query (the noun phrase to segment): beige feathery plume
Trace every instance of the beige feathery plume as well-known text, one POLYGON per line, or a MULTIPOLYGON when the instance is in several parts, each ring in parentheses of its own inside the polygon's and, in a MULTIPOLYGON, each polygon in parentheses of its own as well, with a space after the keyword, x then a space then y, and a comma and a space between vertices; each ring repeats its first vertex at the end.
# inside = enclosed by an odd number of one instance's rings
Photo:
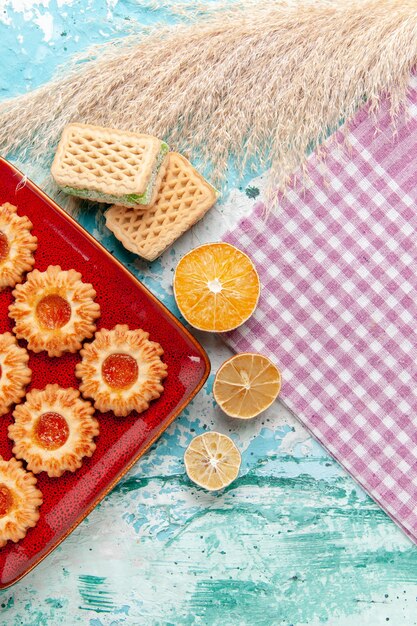
POLYGON ((62 130, 69 121, 77 121, 150 133, 165 139, 172 147, 212 167, 211 180, 218 184, 226 176, 230 157, 234 155, 241 171, 252 161, 258 169, 272 163, 273 183, 283 185, 291 171, 302 162, 310 145, 320 141, 344 119, 349 118, 366 97, 375 108, 384 92, 390 95, 393 114, 397 112, 404 100, 410 73, 417 60, 417 0, 291 0, 287 1, 237 0, 208 10, 183 8, 191 22, 153 28, 145 34, 130 37, 117 44, 109 43, 59 74, 53 81, 28 94, 0 103, 0 149, 3 154, 19 151, 41 165, 48 165, 62 130))

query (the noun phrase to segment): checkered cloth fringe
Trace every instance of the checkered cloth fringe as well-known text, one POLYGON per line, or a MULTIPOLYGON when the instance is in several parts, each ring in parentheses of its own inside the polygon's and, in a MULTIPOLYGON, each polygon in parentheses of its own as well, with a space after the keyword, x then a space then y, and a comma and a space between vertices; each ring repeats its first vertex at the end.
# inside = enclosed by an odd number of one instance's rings
POLYGON ((225 239, 250 255, 258 269, 263 287, 258 310, 249 322, 226 337, 227 342, 236 352, 255 351, 269 355, 281 368, 283 375, 282 400, 323 445, 411 538, 417 542, 417 79, 412 79, 409 95, 409 117, 400 121, 395 135, 390 124, 388 103, 383 104, 375 122, 364 107, 350 124, 349 149, 345 144, 344 135, 339 131, 326 144, 326 165, 313 153, 308 162, 310 181, 302 187, 297 182, 265 224, 260 203, 225 239))

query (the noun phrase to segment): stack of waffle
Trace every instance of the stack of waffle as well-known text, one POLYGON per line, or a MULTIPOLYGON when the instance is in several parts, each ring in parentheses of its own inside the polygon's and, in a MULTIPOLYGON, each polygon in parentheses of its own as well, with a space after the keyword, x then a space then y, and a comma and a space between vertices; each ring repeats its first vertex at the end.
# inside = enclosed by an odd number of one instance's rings
POLYGON ((113 204, 106 212, 106 223, 108 227, 127 249, 150 261, 156 259, 180 236, 205 215, 217 200, 217 192, 181 154, 169 151, 167 144, 152 136, 80 124, 70 124, 63 132, 51 170, 56 183, 67 193, 88 199, 113 204))

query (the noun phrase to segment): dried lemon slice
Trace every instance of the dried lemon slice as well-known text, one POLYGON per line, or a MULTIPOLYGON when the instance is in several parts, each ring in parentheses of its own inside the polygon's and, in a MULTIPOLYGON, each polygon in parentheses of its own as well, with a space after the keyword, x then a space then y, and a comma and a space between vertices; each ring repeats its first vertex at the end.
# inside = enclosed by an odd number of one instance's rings
POLYGON ((194 438, 189 445, 184 456, 184 460, 186 471, 190 479, 198 485, 208 490, 213 491, 221 489, 231 484, 238 475, 241 463, 241 456, 239 450, 231 439, 225 435, 215 432, 207 432, 194 438))
POLYGON ((260 284, 257 272, 252 262, 247 255, 228 243, 219 242, 202 245, 192 250, 181 259, 175 271, 173 287, 178 308, 185 319, 195 328, 205 331, 223 332, 233 330, 245 322, 255 310, 260 292, 260 284))
POLYGON ((232 357, 222 364, 216 375, 213 387, 214 398, 218 404, 227 415, 242 419, 247 419, 255 417, 265 410, 274 402, 278 395, 281 387, 281 375, 277 367, 264 355, 250 353, 242 353, 232 357))

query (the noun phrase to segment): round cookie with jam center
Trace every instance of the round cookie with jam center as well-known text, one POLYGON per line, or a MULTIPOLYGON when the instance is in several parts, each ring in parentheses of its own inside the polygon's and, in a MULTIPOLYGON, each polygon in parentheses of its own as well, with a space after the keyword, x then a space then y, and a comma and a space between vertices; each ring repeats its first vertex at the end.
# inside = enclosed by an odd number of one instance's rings
POLYGON ((29 356, 26 350, 18 345, 16 338, 9 331, 0 335, 0 415, 6 414, 9 410, 11 405, 20 401, 25 394, 25 390, 31 379, 32 371, 27 366, 29 360, 29 356))
POLYGON ((13 329, 18 339, 25 339, 28 343, 28 348, 35 352, 46 351, 50 357, 58 357, 67 352, 75 353, 81 348, 83 339, 92 337, 96 328, 95 320, 100 316, 100 306, 94 300, 96 293, 91 284, 82 282, 82 275, 73 269, 63 271, 60 266, 49 266, 45 272, 41 272, 36 269, 29 274, 25 283, 17 286, 13 292, 15 300, 9 307, 9 316, 16 322, 13 329))
POLYGON ((4 203, 0 208, 0 290, 9 287, 13 287, 22 281, 25 273, 31 270, 35 261, 33 254, 37 247, 37 238, 31 234, 32 223, 27 216, 19 216, 17 213, 17 207, 9 203, 4 203))
POLYGON ((18 405, 13 413, 14 423, 8 427, 8 437, 14 441, 13 453, 17 458, 26 460, 28 468, 35 474, 45 471, 51 477, 59 477, 66 471, 74 472, 81 466, 84 457, 91 457, 96 447, 94 439, 99 433, 99 422, 93 417, 94 409, 90 402, 81 399, 79 390, 71 388, 64 389, 55 384, 49 384, 42 390, 32 390, 27 394, 25 403, 18 405))
POLYGON ((116 416, 124 417, 133 411, 140 413, 146 410, 152 400, 159 398, 163 390, 162 380, 167 376, 167 365, 161 361, 163 350, 160 344, 149 340, 149 334, 141 329, 129 330, 128 325, 116 325, 113 330, 102 329, 96 333, 93 341, 89 344, 85 344, 81 351, 82 361, 76 365, 76 376, 81 379, 80 389, 83 395, 93 399, 95 408, 102 412, 112 411, 116 416))
POLYGON ((8 462, 0 456, 0 548, 10 541, 16 542, 25 537, 28 529, 35 526, 39 518, 39 507, 43 502, 42 494, 39 489, 35 487, 37 481, 32 473, 24 470, 21 462, 12 457, 8 462))

